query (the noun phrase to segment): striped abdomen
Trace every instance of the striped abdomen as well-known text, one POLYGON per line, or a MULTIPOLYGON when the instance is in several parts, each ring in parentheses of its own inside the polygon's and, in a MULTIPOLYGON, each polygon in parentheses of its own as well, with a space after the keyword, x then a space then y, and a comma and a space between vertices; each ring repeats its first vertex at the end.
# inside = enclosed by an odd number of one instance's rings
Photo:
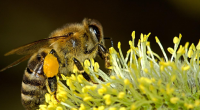
POLYGON ((45 85, 46 78, 43 71, 43 61, 46 54, 42 53, 44 54, 40 53, 42 54, 33 55, 29 61, 23 77, 21 92, 22 103, 25 108, 25 109, 30 110, 36 110, 39 106, 41 104, 45 103, 45 94, 47 93, 46 84, 45 85))

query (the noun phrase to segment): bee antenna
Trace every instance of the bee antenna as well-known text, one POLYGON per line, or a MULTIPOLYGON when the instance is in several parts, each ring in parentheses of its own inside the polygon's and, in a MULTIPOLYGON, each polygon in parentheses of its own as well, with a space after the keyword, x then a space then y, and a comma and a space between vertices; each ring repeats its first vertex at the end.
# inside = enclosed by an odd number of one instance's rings
POLYGON ((106 40, 110 40, 111 41, 111 45, 113 48, 113 42, 112 38, 108 37, 103 38, 106 40))

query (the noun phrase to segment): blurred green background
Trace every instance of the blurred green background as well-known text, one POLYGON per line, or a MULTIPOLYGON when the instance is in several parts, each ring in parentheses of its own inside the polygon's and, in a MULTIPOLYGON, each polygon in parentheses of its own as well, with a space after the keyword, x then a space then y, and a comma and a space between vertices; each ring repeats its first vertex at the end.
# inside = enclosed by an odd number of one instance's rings
MULTIPOLYGON (((184 45, 186 41, 192 42, 196 45, 198 43, 200 36, 200 0, 194 0, 192 1, 188 0, 183 1, 181 0, 162 0, 158 1, 154 0, 146 0, 136 1, 132 0, 120 1, 99 1, 87 0, 87 2, 78 0, 74 1, 66 1, 62 0, 54 1, 32 1, 22 0, 16 1, 0 1, 0 45, 1 49, 0 54, 0 67, 1 69, 22 56, 15 55, 4 57, 4 54, 10 50, 17 47, 43 38, 47 38, 51 32, 67 23, 81 22, 84 17, 96 19, 103 25, 104 31, 104 36, 113 38, 115 47, 117 47, 117 42, 121 41, 124 54, 129 48, 128 42, 131 38, 131 34, 134 29, 136 32, 136 41, 137 41, 141 33, 147 34, 150 32, 152 33, 149 39, 151 42, 151 49, 161 55, 161 51, 155 41, 155 36, 158 36, 165 49, 170 46, 173 47, 173 37, 178 36, 180 32, 183 36, 180 44, 184 45)), ((0 105, 0 110, 19 110, 23 109, 21 102, 20 93, 22 77, 27 61, 17 66, 7 70, 1 73, 0 82, 0 89, 1 87, 0 96, 1 96, 0 105)), ((110 48, 110 43, 108 40, 105 45, 110 48)))

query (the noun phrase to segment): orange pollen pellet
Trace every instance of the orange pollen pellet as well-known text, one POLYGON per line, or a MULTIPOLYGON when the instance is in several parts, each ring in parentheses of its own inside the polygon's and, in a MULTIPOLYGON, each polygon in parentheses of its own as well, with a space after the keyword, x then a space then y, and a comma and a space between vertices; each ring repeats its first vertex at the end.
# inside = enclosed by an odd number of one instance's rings
POLYGON ((43 67, 44 74, 48 77, 53 77, 58 74, 59 64, 56 57, 54 55, 50 54, 49 54, 45 57, 43 67))

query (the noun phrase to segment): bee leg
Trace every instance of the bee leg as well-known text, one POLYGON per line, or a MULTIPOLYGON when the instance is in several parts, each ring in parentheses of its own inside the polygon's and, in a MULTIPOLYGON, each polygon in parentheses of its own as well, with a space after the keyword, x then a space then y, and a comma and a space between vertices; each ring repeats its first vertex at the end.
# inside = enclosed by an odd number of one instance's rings
POLYGON ((50 77, 46 79, 46 86, 47 90, 51 95, 52 93, 59 104, 59 101, 56 96, 57 86, 57 79, 55 75, 54 77, 50 77))
POLYGON ((53 48, 50 52, 50 54, 53 54, 57 59, 60 64, 61 62, 60 58, 57 53, 53 48))
MULTIPOLYGON (((61 67, 61 64, 63 68, 64 66, 66 65, 62 63, 59 56, 58 55, 57 53, 53 48, 49 53, 54 55, 57 59, 58 62, 61 67)), ((59 78, 62 78, 60 73, 59 72, 57 76, 59 76, 59 78)))
POLYGON ((98 44, 96 45, 90 50, 85 52, 85 54, 89 54, 93 52, 95 52, 95 51, 98 47, 98 54, 99 54, 101 58, 105 60, 105 66, 108 70, 111 65, 110 63, 110 59, 109 54, 106 48, 101 44, 98 44))
POLYGON ((105 66, 107 69, 111 66, 110 61, 110 59, 109 54, 107 50, 103 45, 99 44, 98 45, 98 51, 101 58, 105 60, 105 66))
POLYGON ((83 73, 84 71, 83 67, 79 61, 75 58, 73 58, 74 63, 78 69, 80 73, 83 73))
POLYGON ((84 71, 83 67, 79 61, 75 58, 73 58, 74 63, 78 69, 80 73, 82 73, 83 76, 87 81, 91 81, 91 79, 89 75, 84 71))

